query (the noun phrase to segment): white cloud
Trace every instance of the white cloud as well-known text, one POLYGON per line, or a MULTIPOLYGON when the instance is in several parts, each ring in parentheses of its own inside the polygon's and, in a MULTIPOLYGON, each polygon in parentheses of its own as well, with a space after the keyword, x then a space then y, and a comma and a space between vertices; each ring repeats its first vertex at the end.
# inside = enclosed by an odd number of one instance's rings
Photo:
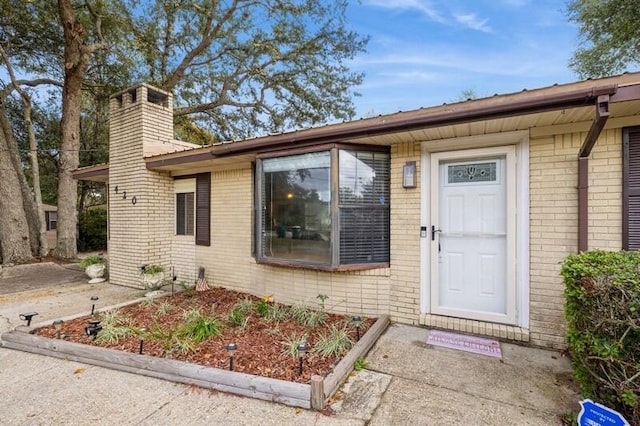
POLYGON ((454 14, 454 17, 458 23, 462 24, 469 28, 487 33, 491 33, 492 31, 491 27, 487 25, 488 19, 480 20, 473 12, 468 14, 454 14))
POLYGON ((469 75, 501 76, 508 77, 521 77, 525 79, 533 75, 540 77, 556 75, 566 70, 568 51, 564 49, 557 51, 551 52, 542 45, 517 43, 506 49, 489 51, 448 44, 439 45, 435 44, 418 46, 414 45, 407 45, 400 51, 397 47, 393 53, 363 56, 357 58, 353 63, 354 68, 365 70, 368 77, 383 76, 387 79, 396 77, 402 79, 412 76, 417 79, 434 81, 441 77, 450 78, 448 73, 456 71, 469 75))
POLYGON ((369 0, 365 3, 378 7, 394 10, 416 10, 422 13, 435 22, 446 23, 446 19, 440 14, 430 1, 424 0, 369 0))

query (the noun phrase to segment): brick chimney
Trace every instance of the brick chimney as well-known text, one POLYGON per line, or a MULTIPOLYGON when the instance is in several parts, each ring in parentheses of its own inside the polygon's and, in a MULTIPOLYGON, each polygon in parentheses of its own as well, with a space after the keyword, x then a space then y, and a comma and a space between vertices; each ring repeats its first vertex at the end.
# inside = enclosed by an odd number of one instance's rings
POLYGON ((110 97, 109 183, 109 237, 108 242, 110 283, 141 288, 140 267, 145 264, 153 263, 163 265, 168 272, 171 260, 171 241, 167 240, 173 233, 173 180, 169 174, 151 171, 146 168, 144 157, 154 153, 154 146, 173 142, 173 115, 171 94, 145 84, 139 84, 110 97))

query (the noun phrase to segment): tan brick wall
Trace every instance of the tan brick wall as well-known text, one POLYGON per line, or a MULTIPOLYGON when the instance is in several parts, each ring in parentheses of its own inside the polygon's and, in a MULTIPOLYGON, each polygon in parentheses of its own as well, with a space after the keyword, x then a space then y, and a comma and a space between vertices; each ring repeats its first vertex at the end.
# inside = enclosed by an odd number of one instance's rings
POLYGON ((121 285, 140 286, 139 278, 139 268, 143 263, 158 263, 168 268, 171 262, 171 236, 173 232, 173 179, 168 175, 147 170, 143 158, 144 145, 164 139, 172 139, 173 133, 171 126, 172 121, 171 98, 167 107, 147 102, 147 86, 139 86, 137 90, 136 102, 132 104, 129 92, 123 95, 121 103, 113 97, 110 106, 110 155, 109 182, 110 236, 108 243, 110 270, 110 282, 121 285), (119 193, 114 193, 117 185, 119 193), (135 196, 136 204, 131 203, 135 196), (122 197, 126 191, 126 199, 122 197))
MULTIPOLYGON (((561 263, 568 254, 577 252, 578 212, 577 187, 577 158, 579 149, 586 137, 586 133, 575 133, 530 140, 530 338, 533 345, 557 348, 565 347, 565 333, 563 285, 559 272, 561 263)), ((589 249, 597 248, 617 250, 621 248, 621 187, 622 177, 621 156, 621 130, 604 130, 596 145, 589 162, 589 249)))
POLYGON ((196 266, 205 266, 207 281, 211 284, 232 288, 259 296, 274 295, 276 301, 287 303, 303 302, 315 307, 318 302, 316 295, 323 294, 329 296, 325 305, 333 311, 353 314, 376 315, 388 313, 389 285, 389 269, 385 268, 365 271, 332 273, 298 268, 279 267, 257 264, 252 254, 252 241, 253 175, 250 163, 239 165, 237 169, 212 172, 211 233, 211 247, 196 246, 196 266))
POLYGON ((391 213, 390 217, 391 237, 391 269, 389 303, 390 316, 392 320, 410 324, 419 324, 420 316, 420 203, 421 196, 419 186, 421 169, 420 158, 420 143, 405 143, 392 146, 391 151, 391 213), (419 187, 404 189, 402 183, 403 167, 407 161, 416 161, 416 179, 419 187))
MULTIPOLYGON (((577 133, 530 139, 530 325, 527 329, 420 314, 420 188, 402 188, 402 168, 407 161, 416 161, 418 178, 421 172, 420 143, 404 143, 391 146, 391 267, 371 270, 350 272, 328 272, 257 264, 253 255, 253 176, 251 163, 240 163, 225 170, 212 171, 211 226, 211 247, 197 246, 190 241, 175 237, 173 180, 169 175, 148 171, 143 160, 145 147, 172 139, 171 98, 167 107, 146 102, 146 86, 140 86, 135 104, 124 94, 122 104, 112 99, 110 161, 110 235, 109 246, 111 282, 123 285, 136 285, 140 264, 160 263, 167 267, 175 265, 179 280, 194 281, 198 266, 205 266, 209 283, 261 295, 273 294, 279 302, 317 304, 316 295, 328 295, 327 306, 334 311, 368 315, 391 314, 392 320, 410 324, 421 324, 530 342, 536 346, 564 348, 563 285, 559 273, 560 263, 577 248, 577 153, 587 134, 577 133), (133 196, 138 200, 134 206, 131 202, 133 196), (123 191, 127 191, 127 199, 122 198, 123 191)), ((603 132, 593 152, 589 165, 589 231, 590 248, 621 249, 621 130, 615 129, 603 132)))

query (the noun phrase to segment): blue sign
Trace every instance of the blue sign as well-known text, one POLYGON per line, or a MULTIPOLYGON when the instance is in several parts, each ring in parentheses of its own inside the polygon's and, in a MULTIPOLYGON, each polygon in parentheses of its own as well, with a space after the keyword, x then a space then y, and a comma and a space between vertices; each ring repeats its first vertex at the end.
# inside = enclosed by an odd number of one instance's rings
POLYGON ((580 402, 581 410, 578 416, 578 426, 630 426, 629 422, 618 412, 600 404, 596 403, 589 399, 586 399, 580 402))

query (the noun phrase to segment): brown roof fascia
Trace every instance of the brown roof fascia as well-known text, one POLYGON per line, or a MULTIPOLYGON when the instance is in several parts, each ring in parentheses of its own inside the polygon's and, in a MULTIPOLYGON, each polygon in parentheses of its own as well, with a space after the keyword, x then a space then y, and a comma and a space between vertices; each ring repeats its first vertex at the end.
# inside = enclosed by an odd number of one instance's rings
POLYGON ((77 169, 72 172, 73 178, 77 180, 94 180, 90 178, 100 177, 104 177, 108 178, 109 170, 109 164, 99 164, 97 165, 89 166, 77 169))
POLYGON ((610 102, 613 103, 629 101, 632 101, 640 99, 640 84, 631 84, 633 85, 619 86, 615 94, 611 95, 610 102))
POLYGON ((263 137, 251 140, 220 144, 205 148, 205 153, 198 149, 198 153, 177 155, 169 154, 147 159, 147 168, 187 163, 212 158, 252 152, 260 152, 278 149, 285 149, 289 146, 310 146, 323 143, 344 142, 348 140, 397 132, 477 121, 509 117, 561 109, 593 105, 600 95, 614 95, 617 90, 617 84, 608 84, 558 93, 549 93, 530 96, 515 95, 516 99, 496 97, 465 103, 429 108, 339 124, 263 137))
POLYGON ((593 88, 587 91, 581 90, 558 94, 542 95, 513 101, 487 105, 475 105, 457 110, 453 108, 436 111, 428 109, 365 120, 291 133, 282 134, 245 142, 218 145, 212 146, 212 155, 219 156, 234 154, 280 145, 294 144, 298 142, 305 142, 322 143, 343 141, 351 139, 431 127, 513 116, 559 109, 592 105, 599 95, 613 95, 616 91, 617 85, 613 84, 593 88), (404 118, 407 114, 411 117, 404 118))

